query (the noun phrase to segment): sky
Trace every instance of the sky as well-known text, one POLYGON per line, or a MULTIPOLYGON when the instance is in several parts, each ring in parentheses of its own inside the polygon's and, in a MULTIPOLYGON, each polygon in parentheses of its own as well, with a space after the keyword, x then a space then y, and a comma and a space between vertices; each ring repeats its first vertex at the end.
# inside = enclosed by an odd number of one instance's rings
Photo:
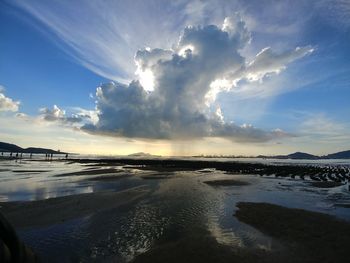
POLYGON ((42 1, 0 0, 0 141, 14 143, 23 147, 36 146, 86 154, 121 155, 140 152, 162 155, 234 155, 285 154, 297 151, 302 151, 320 155, 350 149, 350 0, 298 0, 288 1, 266 0, 222 0, 165 1, 157 0, 113 1, 63 0, 42 1))

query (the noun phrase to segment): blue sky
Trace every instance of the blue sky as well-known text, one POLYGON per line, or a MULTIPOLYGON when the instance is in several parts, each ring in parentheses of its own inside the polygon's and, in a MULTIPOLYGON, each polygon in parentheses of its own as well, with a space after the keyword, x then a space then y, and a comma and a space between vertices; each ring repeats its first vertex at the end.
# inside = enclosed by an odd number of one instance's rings
POLYGON ((85 153, 112 154, 124 154, 141 151, 167 155, 208 154, 277 154, 300 150, 318 154, 350 149, 350 62, 350 4, 347 0, 297 1, 181 1, 110 1, 99 2, 83 1, 13 1, 1 0, 0 5, 0 122, 0 140, 21 144, 56 148, 85 153))
POLYGON ((1 57, 0 65, 1 73, 1 84, 6 88, 7 94, 11 97, 16 98, 22 101, 21 106, 21 111, 31 114, 37 114, 38 108, 48 105, 52 105, 59 102, 63 103, 62 106, 80 105, 83 107, 93 107, 93 102, 89 100, 89 92, 93 92, 99 83, 107 80, 95 74, 80 65, 51 40, 47 36, 30 17, 20 10, 16 9, 5 2, 1 2, 2 7, 0 11, 0 33, 3 37, 0 43, 1 57))

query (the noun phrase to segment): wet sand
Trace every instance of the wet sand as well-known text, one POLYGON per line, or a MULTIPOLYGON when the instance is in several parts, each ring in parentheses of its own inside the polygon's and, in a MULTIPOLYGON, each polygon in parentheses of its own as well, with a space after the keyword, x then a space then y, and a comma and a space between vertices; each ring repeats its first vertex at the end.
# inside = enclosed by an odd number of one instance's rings
POLYGON ((40 173, 49 172, 52 170, 12 170, 12 172, 17 173, 40 173))
POLYGON ((56 177, 75 176, 86 175, 97 175, 101 174, 118 173, 123 171, 113 168, 109 168, 107 169, 92 169, 80 171, 69 173, 67 173, 56 175, 56 177))
POLYGON ((350 203, 348 204, 338 204, 340 203, 334 205, 337 207, 350 208, 350 203))
POLYGON ((273 255, 263 250, 257 249, 235 249, 229 246, 218 243, 214 237, 213 237, 204 230, 194 231, 193 235, 182 238, 177 241, 162 244, 149 251, 138 256, 131 262, 136 263, 163 263, 165 262, 170 263, 187 262, 210 263, 214 262, 221 263, 230 263, 234 262, 239 263, 252 263, 259 262, 263 263, 274 262, 281 262, 282 258, 277 255, 273 255))
POLYGON ((175 241, 157 245, 151 250, 136 257, 133 262, 139 263, 158 262, 233 262, 242 263, 265 262, 295 262, 302 263, 306 262, 310 263, 329 262, 348 262, 348 245, 350 241, 350 223, 338 219, 330 215, 298 209, 293 209, 266 203, 254 203, 242 202, 237 205, 239 209, 235 215, 240 221, 250 225, 266 234, 279 240, 282 246, 279 250, 268 250, 256 248, 234 247, 221 244, 204 229, 197 226, 193 226, 193 231, 187 236, 175 241))
POLYGON ((311 185, 315 187, 322 188, 330 188, 337 187, 343 185, 343 183, 339 182, 323 181, 321 182, 310 182, 311 185))
POLYGON ((125 174, 125 173, 123 174, 117 174, 103 175, 95 177, 88 178, 85 180, 90 181, 114 181, 129 177, 131 177, 131 175, 129 174, 125 174))
POLYGON ((340 220, 332 216, 325 214, 298 209, 293 209, 266 203, 256 203, 242 202, 237 204, 238 210, 235 215, 240 221, 250 225, 268 235, 278 239, 285 244, 290 252, 295 255, 293 262, 348 262, 349 258, 350 230, 350 223, 345 221, 340 220))
POLYGON ((157 174, 153 174, 145 175, 141 176, 142 179, 149 180, 156 179, 154 180, 159 179, 169 179, 174 177, 174 174, 172 173, 155 173, 157 174))
MULTIPOLYGON (((349 243, 350 236, 349 223, 339 220, 334 217, 318 213, 268 204, 250 203, 239 203, 236 216, 240 221, 232 217, 236 202, 244 200, 262 201, 253 195, 258 191, 287 192, 280 185, 299 190, 305 188, 331 195, 334 191, 340 199, 331 204, 332 209, 336 207, 349 208, 349 199, 339 197, 348 194, 346 187, 319 190, 315 187, 328 188, 340 186, 346 183, 349 172, 348 168, 282 165, 247 163, 230 163, 172 160, 82 160, 75 160, 72 169, 61 169, 54 173, 50 173, 51 178, 65 176, 51 181, 58 182, 74 180, 77 187, 91 187, 95 193, 79 194, 36 201, 6 202, 0 203, 0 210, 31 243, 38 246, 50 260, 55 257, 54 251, 63 243, 79 240, 70 249, 69 245, 62 247, 80 259, 92 259, 94 254, 85 252, 97 248, 97 258, 105 263, 105 251, 110 251, 110 257, 115 259, 117 254, 123 263, 125 258, 132 259, 136 262, 325 262, 347 262, 345 245, 349 243), (247 233, 254 235, 255 231, 280 243, 281 247, 270 249, 262 242, 248 240, 242 247, 222 242, 219 238, 226 233, 220 232, 216 237, 208 226, 207 220, 218 229, 229 230, 236 234, 249 225, 253 231, 247 233), (55 231, 45 233, 42 228, 72 225, 72 219, 83 219, 89 227, 76 237, 59 229, 59 241, 55 240, 55 231), (216 222, 216 217, 239 222, 240 227, 233 230, 231 223, 223 222, 228 225, 223 227, 216 222), (87 243, 86 236, 92 237, 89 244, 77 253, 76 245, 82 236, 87 243), (49 240, 45 246, 38 243, 36 233, 49 240), (134 249, 136 244, 142 249, 130 252, 131 257, 123 257, 122 252, 134 249), (136 185, 148 186, 122 190, 136 185), (268 182, 268 188, 256 186, 268 182), (307 179, 299 183, 293 179, 297 179, 307 179), (184 225, 189 232, 181 232, 184 225), (222 205, 228 210, 216 209, 222 205), (224 187, 209 187, 204 184, 224 187), (175 180, 156 180, 171 178, 175 180), (250 191, 254 194, 245 196, 250 191), (118 180, 126 177, 131 177, 124 180, 118 180), (188 173, 182 171, 194 171, 188 173)), ((296 195, 283 195, 292 207, 296 195)), ((37 182, 40 175, 33 175, 33 182, 37 182)), ((313 210, 316 198, 310 201, 313 210)), ((322 201, 323 196, 316 194, 322 201)), ((44 188, 49 188, 45 181, 44 188)), ((272 199, 261 199, 268 202, 272 199)), ((80 226, 73 226, 80 230, 80 226)), ((71 194, 68 190, 65 194, 71 194)), ((299 207, 305 207, 297 203, 299 207)))
POLYGON ((204 181, 204 183, 213 186, 241 186, 250 185, 250 183, 243 181, 236 180, 230 179, 223 179, 221 180, 216 180, 204 181))
POLYGON ((119 192, 103 192, 75 195, 48 199, 36 201, 14 202, 4 202, 0 203, 0 210, 15 227, 38 227, 60 223, 70 219, 83 217, 95 213, 110 209, 113 209, 130 203, 145 196, 148 192, 144 187, 139 187, 119 192))

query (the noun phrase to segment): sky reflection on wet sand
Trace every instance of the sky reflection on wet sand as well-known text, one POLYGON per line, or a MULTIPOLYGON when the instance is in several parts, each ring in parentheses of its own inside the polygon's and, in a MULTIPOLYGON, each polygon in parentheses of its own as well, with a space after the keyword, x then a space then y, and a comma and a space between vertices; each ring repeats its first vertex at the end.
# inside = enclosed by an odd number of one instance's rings
MULTIPOLYGON (((118 167, 123 172, 117 172, 129 175, 112 180, 88 180, 97 175, 85 175, 56 177, 60 174, 79 171, 90 168, 76 163, 56 162, 36 162, 24 161, 13 166, 14 161, 2 161, 0 169, 0 191, 1 201, 30 201, 85 193, 126 190, 138 186, 144 186, 151 192, 141 200, 117 209, 99 212, 83 218, 71 220, 51 226, 18 229, 24 241, 40 253, 44 260, 55 262, 66 262, 73 258, 80 259, 117 259, 122 262, 129 261, 135 256, 148 250, 158 243, 175 239, 181 236, 191 235, 194 227, 206 229, 218 242, 226 245, 274 250, 279 248, 278 242, 236 219, 233 215, 237 209, 235 204, 242 201, 267 202, 294 208, 301 208, 331 214, 346 220, 350 220, 350 209, 334 205, 338 203, 350 203, 350 194, 345 185, 328 189, 320 189, 311 186, 306 182, 297 179, 287 178, 262 177, 255 175, 247 175, 227 174, 221 171, 179 171, 167 175, 170 179, 156 179, 162 172, 158 172, 118 167), (242 186, 212 186, 202 183, 206 180, 237 179, 251 184, 242 186), (62 250, 68 252, 63 255, 55 252, 62 250), (142 179, 150 174, 152 179, 142 179), (30 172, 34 170, 46 170, 42 172, 30 172), (13 172, 21 170, 28 172, 13 172)), ((97 167, 95 169, 106 169, 106 166, 97 167)), ((101 174, 97 176, 108 176, 101 174)))

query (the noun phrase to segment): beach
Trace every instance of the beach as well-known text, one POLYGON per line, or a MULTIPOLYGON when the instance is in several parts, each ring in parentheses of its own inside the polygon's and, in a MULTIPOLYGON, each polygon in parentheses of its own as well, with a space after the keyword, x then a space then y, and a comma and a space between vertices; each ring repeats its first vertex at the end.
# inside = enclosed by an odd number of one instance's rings
POLYGON ((0 160, 0 210, 15 228, 20 239, 35 252, 43 262, 233 262, 321 262, 347 262, 346 249, 350 234, 350 195, 347 178, 349 165, 345 163, 309 164, 208 160, 119 158, 115 159, 60 159, 50 161, 40 160, 0 160))

